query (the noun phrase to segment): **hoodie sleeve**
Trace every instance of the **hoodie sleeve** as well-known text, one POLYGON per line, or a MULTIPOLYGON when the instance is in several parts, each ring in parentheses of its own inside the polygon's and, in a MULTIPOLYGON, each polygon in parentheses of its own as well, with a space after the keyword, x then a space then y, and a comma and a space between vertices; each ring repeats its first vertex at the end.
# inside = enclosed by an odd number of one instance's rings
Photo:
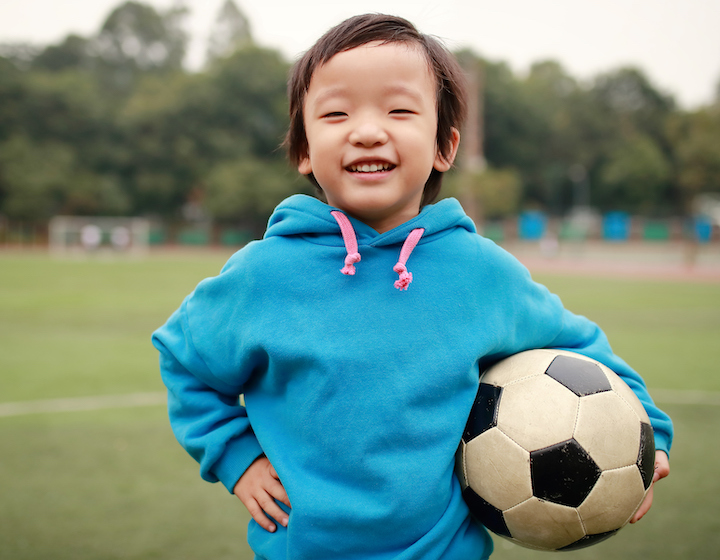
POLYGON ((192 293, 161 328, 153 334, 152 342, 160 353, 160 368, 163 381, 168 391, 168 408, 171 426, 178 441, 200 465, 200 473, 203 479, 212 482, 221 481, 231 493, 240 477, 254 460, 263 453, 250 425, 245 409, 239 402, 243 384, 231 385, 215 376, 195 346, 188 316, 188 304, 193 297, 192 293))
POLYGON ((493 357, 493 361, 524 350, 539 348, 555 348, 579 353, 603 363, 621 377, 641 401, 650 419, 654 432, 656 449, 669 453, 673 437, 673 426, 670 417, 657 407, 650 396, 645 383, 641 376, 624 361, 613 352, 605 334, 598 325, 583 316, 577 315, 564 308, 559 297, 551 292, 544 286, 533 281, 528 270, 513 257, 504 252, 496 256, 501 272, 499 276, 510 314, 514 319, 505 333, 501 351, 493 357))

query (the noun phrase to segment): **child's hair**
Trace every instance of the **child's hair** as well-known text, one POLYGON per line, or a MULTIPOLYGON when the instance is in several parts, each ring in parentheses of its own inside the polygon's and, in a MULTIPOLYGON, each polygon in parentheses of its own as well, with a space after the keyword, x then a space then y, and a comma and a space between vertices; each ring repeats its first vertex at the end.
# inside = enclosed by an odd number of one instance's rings
MULTIPOLYGON (((308 146, 304 123, 304 102, 314 71, 327 62, 336 54, 373 42, 390 43, 400 42, 418 46, 425 55, 437 82, 437 145, 441 155, 447 159, 450 155, 452 142, 452 128, 460 129, 467 112, 467 92, 465 76, 454 56, 436 39, 421 33, 408 21, 400 17, 378 14, 367 14, 349 18, 327 32, 297 61, 290 75, 288 86, 290 125, 284 142, 291 163, 296 166, 308 155, 308 146)), ((443 173, 433 169, 425 185, 422 205, 432 203, 440 192, 443 173)), ((312 173, 307 177, 322 192, 312 173)))

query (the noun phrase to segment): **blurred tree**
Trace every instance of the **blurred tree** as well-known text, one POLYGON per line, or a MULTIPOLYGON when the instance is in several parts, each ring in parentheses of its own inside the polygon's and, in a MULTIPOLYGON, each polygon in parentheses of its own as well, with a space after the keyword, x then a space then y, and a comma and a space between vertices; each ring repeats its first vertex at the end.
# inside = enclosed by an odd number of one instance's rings
POLYGON ((23 76, 18 68, 8 59, 0 57, 0 142, 6 139, 14 132, 22 128, 23 116, 23 106, 25 98, 25 88, 23 84, 23 76))
POLYGON ((241 224, 246 228, 252 229, 256 235, 262 234, 268 217, 276 205, 289 195, 299 192, 311 192, 310 184, 287 166, 283 161, 264 161, 254 158, 244 158, 240 160, 224 162, 214 166, 207 178, 205 208, 217 222, 241 224))
POLYGON ((104 84, 111 91, 125 95, 132 90, 140 74, 148 72, 158 72, 181 71, 188 38, 180 25, 188 10, 181 5, 176 4, 166 12, 159 13, 150 5, 132 1, 128 1, 114 9, 104 23, 98 35, 93 39, 92 50, 96 57, 96 63, 104 84))
POLYGON ((0 144, 0 189, 2 193, 3 213, 11 218, 28 220, 51 217, 58 209, 62 190, 66 188, 71 179, 71 172, 74 161, 74 155, 71 149, 59 143, 35 144, 27 136, 16 135, 0 144))
POLYGON ((33 69, 53 71, 62 71, 70 69, 89 69, 91 62, 91 41, 83 37, 74 34, 70 34, 58 45, 49 45, 32 60, 31 67, 33 69))
POLYGON ((486 158, 489 164, 499 168, 513 166, 520 169, 525 177, 525 172, 538 161, 538 143, 546 137, 547 127, 536 107, 531 104, 524 93, 522 84, 505 63, 485 61, 485 140, 484 145, 486 158))
POLYGON ((673 116, 669 126, 669 132, 675 151, 678 170, 678 183, 681 189, 683 204, 689 209, 692 199, 697 195, 703 193, 720 193, 720 102, 718 104, 689 113, 680 113, 673 116))
POLYGON ((0 57, 9 61, 17 68, 23 70, 27 70, 31 65, 34 58, 42 51, 42 47, 25 42, 20 42, 16 43, 0 43, 0 57))
POLYGON ((56 142, 34 142, 24 135, 16 135, 0 144, 0 209, 8 218, 31 221, 44 221, 56 214, 122 214, 127 210, 129 202, 125 194, 111 176, 99 176, 83 166, 81 160, 69 145, 56 142))
MULTIPOLYGON (((128 184, 138 208, 167 216, 178 215, 191 193, 202 193, 214 169, 247 160, 286 165, 278 148, 287 125, 285 87, 288 65, 276 51, 247 46, 226 59, 218 59, 206 72, 193 76, 176 76, 171 79, 144 77, 121 113, 122 131, 129 142, 132 138, 134 155, 126 170, 128 184)), ((200 200, 213 199, 199 195, 200 200)), ((253 201, 248 199, 248 207, 252 207, 253 201)))
POLYGON ((671 96, 661 92, 652 84, 642 71, 636 68, 621 68, 596 77, 589 92, 594 104, 593 112, 606 123, 606 131, 610 132, 599 147, 599 156, 591 172, 598 196, 592 199, 604 209, 621 208, 634 211, 653 209, 656 213, 663 208, 669 211, 677 204, 677 190, 673 188, 673 151, 667 132, 669 118, 676 109, 675 101, 671 96), (638 159, 633 165, 628 154, 633 154, 638 159), (638 181, 634 186, 630 181, 638 181), (629 151, 623 156, 624 149, 629 151))
POLYGON ((202 125, 192 131, 183 130, 182 113, 185 106, 188 89, 203 81, 202 77, 176 73, 168 76, 151 74, 143 76, 133 93, 119 113, 117 127, 128 156, 122 163, 122 178, 133 200, 133 213, 153 213, 168 216, 179 213, 188 193, 201 173, 202 162, 195 150, 193 135, 203 135, 202 125))
POLYGON ((636 68, 622 68, 599 76, 595 79, 591 92, 598 104, 598 110, 618 126, 623 135, 627 136, 637 132, 645 134, 653 138, 665 151, 668 147, 668 141, 665 133, 667 118, 677 108, 673 97, 663 93, 653 86, 643 72, 636 68))
POLYGON ((514 168, 497 169, 489 167, 484 170, 473 173, 469 173, 455 170, 448 174, 443 180, 443 196, 459 197, 464 188, 469 188, 476 199, 483 215, 477 218, 496 219, 510 216, 518 211, 520 205, 522 193, 522 182, 519 172, 514 168))
POLYGON ((497 168, 514 168, 519 172, 522 189, 521 201, 524 206, 541 207, 560 213, 573 203, 572 184, 567 175, 568 169, 580 163, 589 168, 598 158, 598 144, 605 135, 603 120, 593 118, 596 114, 591 105, 587 92, 556 61, 542 61, 533 65, 524 80, 516 77, 504 63, 488 64, 486 75, 485 121, 486 125, 485 151, 490 164, 497 168))
POLYGON ((554 213, 561 213, 571 202, 569 198, 570 187, 567 174, 568 169, 586 156, 581 154, 581 147, 588 151, 588 145, 579 138, 576 113, 582 108, 584 101, 584 93, 576 81, 556 61, 549 60, 533 63, 527 76, 521 83, 524 100, 536 116, 538 127, 535 139, 535 156, 525 169, 526 195, 528 206, 534 202, 543 206, 554 213))
POLYGON ((220 10, 211 31, 208 42, 207 57, 208 62, 231 55, 235 51, 241 48, 250 47, 253 43, 250 22, 233 0, 226 0, 220 10))
POLYGON ((286 92, 286 81, 288 65, 277 51, 250 46, 240 50, 230 57, 219 61, 210 68, 208 81, 213 99, 206 109, 210 122, 214 127, 228 131, 235 137, 242 135, 250 142, 249 148, 254 155, 261 157, 276 155, 288 124, 286 92))
POLYGON ((92 213, 109 214, 126 211, 129 201, 118 180, 117 169, 117 130, 108 103, 101 94, 96 81, 89 73, 75 69, 50 72, 45 70, 20 71, 0 63, 0 186, 0 213, 26 220, 45 220, 51 212, 92 213))
POLYGON ((671 166, 655 141, 649 136, 639 134, 619 142, 609 154, 607 160, 602 166, 597 183, 594 198, 595 204, 605 210, 623 210, 650 215, 661 213, 667 210, 669 183, 671 176, 671 166))

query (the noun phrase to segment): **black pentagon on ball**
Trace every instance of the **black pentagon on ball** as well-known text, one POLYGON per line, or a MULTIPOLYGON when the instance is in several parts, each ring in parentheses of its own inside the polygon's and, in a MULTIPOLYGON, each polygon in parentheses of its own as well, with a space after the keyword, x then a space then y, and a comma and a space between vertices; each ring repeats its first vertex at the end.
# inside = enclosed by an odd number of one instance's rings
POLYGON ((463 497, 473 517, 491 531, 499 535, 507 537, 512 537, 504 519, 502 511, 495 507, 479 496, 468 486, 463 492, 463 497))
POLYGON ((580 397, 612 390, 609 380, 597 364, 589 361, 569 356, 561 355, 557 355, 547 369, 545 373, 566 387, 580 397))
POLYGON ((654 434, 653 429, 650 424, 641 423, 641 435, 640 446, 637 465, 640 471, 646 491, 652 482, 654 474, 655 456, 654 434))
POLYGON ((463 440, 469 442, 480 434, 497 425, 498 409, 503 388, 483 383, 480 383, 476 398, 467 422, 463 440))
POLYGON ((616 534, 620 530, 615 528, 615 530, 603 533, 590 535, 586 535, 573 543, 556 550, 563 551, 569 551, 576 550, 596 544, 605 540, 616 534))
POLYGON ((530 462, 533 493, 537 498, 571 507, 578 507, 586 498, 601 475, 601 471, 595 462, 576 440, 571 439, 530 453, 530 462))

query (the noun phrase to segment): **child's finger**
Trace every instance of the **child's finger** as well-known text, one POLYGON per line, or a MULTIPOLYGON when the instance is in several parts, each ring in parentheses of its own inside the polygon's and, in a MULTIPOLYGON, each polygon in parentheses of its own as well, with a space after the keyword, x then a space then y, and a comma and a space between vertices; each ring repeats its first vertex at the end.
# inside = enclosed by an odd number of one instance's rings
POLYGON ((630 523, 635 523, 641 519, 649 510, 652 504, 653 498, 654 483, 651 485, 645 498, 641 505, 633 517, 630 521, 630 523))
POLYGON ((289 507, 291 507, 290 501, 286 491, 284 487, 278 479, 275 483, 268 487, 268 493, 274 498, 283 503, 289 507))
POLYGON ((669 461, 667 455, 661 451, 657 451, 656 454, 656 458, 654 476, 654 482, 663 478, 669 475, 670 470, 669 461))
POLYGON ((258 499, 258 503, 263 510, 264 514, 268 515, 279 522, 282 526, 287 527, 289 519, 287 514, 275 501, 272 495, 268 494, 265 494, 258 499))
POLYGON ((253 519, 262 527, 269 532, 275 532, 277 527, 266 515, 258 501, 253 500, 245 504, 253 519))

